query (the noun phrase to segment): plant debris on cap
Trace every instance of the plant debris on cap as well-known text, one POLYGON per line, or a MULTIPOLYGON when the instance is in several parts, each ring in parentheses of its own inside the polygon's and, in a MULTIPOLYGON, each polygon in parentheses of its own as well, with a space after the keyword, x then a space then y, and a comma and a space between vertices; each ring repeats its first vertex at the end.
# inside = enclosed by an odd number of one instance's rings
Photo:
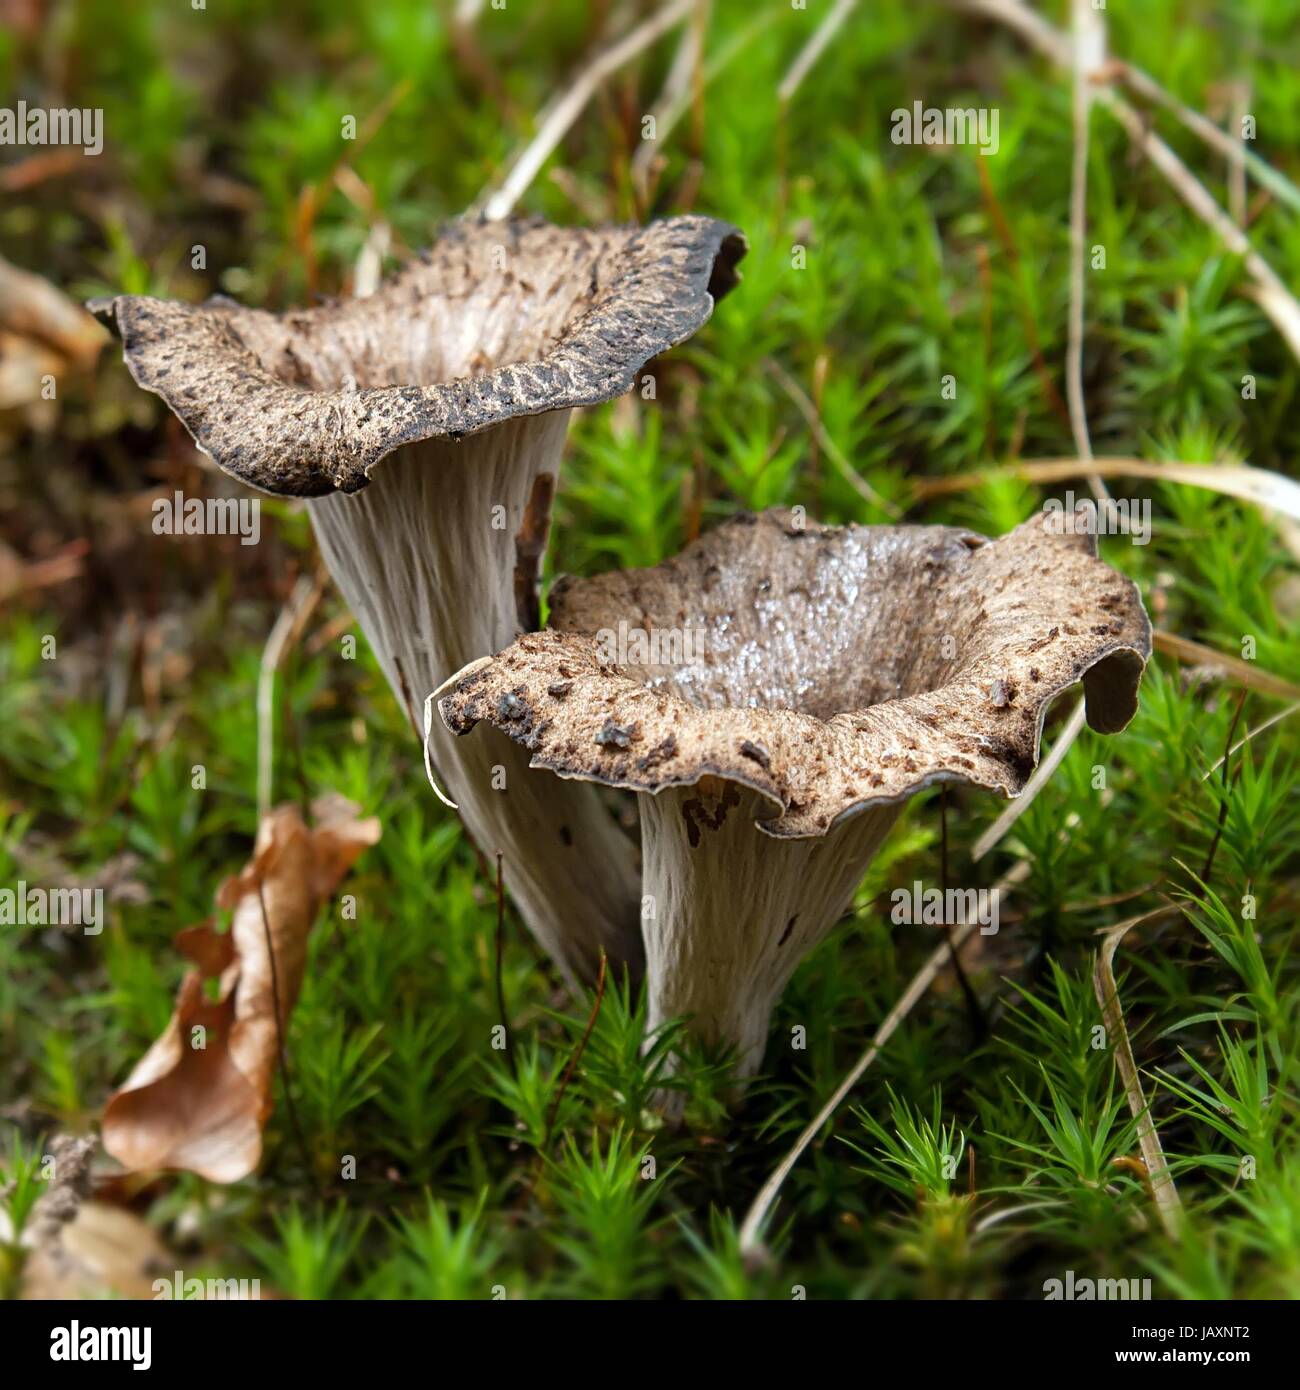
POLYGON ((197 305, 133 295, 92 300, 88 307, 120 333, 126 361, 138 385, 161 396, 189 430, 199 448, 230 474, 268 493, 308 496, 362 489, 375 463, 403 444, 440 436, 466 436, 516 416, 599 403, 629 390, 644 363, 690 336, 708 319, 714 301, 733 287, 746 242, 734 227, 707 217, 683 215, 639 227, 558 228, 536 220, 451 223, 430 250, 366 297, 278 314, 247 308, 220 296, 197 305))
POLYGON ((965 782, 1016 797, 1037 763, 1045 710, 1058 693, 1083 680, 1089 725, 1100 733, 1120 731, 1136 712, 1138 684, 1151 648, 1150 626, 1136 586, 1097 558, 1093 536, 1055 534, 1037 516, 997 540, 941 526, 798 526, 789 512, 734 517, 657 568, 559 582, 551 592, 553 630, 526 635, 451 688, 438 705, 448 728, 461 735, 485 720, 531 750, 533 767, 648 793, 713 776, 748 786, 772 805, 759 828, 778 838, 817 837, 866 806, 899 801, 940 780, 965 782), (603 665, 595 634, 622 622, 648 631, 700 629, 695 660, 672 666, 603 665))

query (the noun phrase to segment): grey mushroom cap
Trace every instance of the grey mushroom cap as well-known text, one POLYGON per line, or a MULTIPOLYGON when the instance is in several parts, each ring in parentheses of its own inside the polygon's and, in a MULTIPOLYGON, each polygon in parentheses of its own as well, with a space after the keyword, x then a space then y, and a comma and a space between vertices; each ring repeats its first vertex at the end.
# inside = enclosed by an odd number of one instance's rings
POLYGON ((752 788, 771 809, 758 826, 774 838, 817 838, 865 808, 899 802, 937 781, 965 782, 1015 798, 1037 765, 1045 713, 1056 695, 1082 680, 1090 727, 1116 733, 1135 715, 1140 678, 1151 650, 1151 627, 1135 584, 1097 558, 1093 536, 1055 533, 1038 515, 996 540, 945 526, 797 526, 789 512, 734 517, 658 567, 561 582, 552 589, 551 630, 523 635, 491 661, 476 663, 438 701, 443 721, 459 735, 485 720, 531 751, 531 765, 560 775, 651 793, 716 777, 752 788), (611 664, 599 634, 619 631, 619 624, 648 633, 699 633, 693 657, 668 664, 611 664))
POLYGON ((644 363, 688 338, 709 318, 714 302, 737 283, 736 264, 746 252, 744 237, 727 223, 691 214, 638 227, 560 228, 535 220, 450 223, 430 250, 386 281, 372 296, 278 314, 247 308, 221 296, 196 305, 138 295, 92 299, 87 306, 119 334, 128 367, 139 386, 161 396, 219 468, 269 494, 309 496, 360 490, 377 462, 402 445, 439 436, 460 438, 512 418, 603 402, 630 389, 644 363))

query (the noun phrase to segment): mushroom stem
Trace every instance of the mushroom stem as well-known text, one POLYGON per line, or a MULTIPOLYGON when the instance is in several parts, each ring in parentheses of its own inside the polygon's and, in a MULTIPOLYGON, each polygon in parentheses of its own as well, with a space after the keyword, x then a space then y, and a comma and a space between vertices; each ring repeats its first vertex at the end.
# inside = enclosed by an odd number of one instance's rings
POLYGON ((693 1035, 708 1046, 726 1045, 736 1049, 736 1076, 750 1078, 761 1066, 773 1008, 802 958, 826 937, 848 907, 868 865, 902 810, 901 803, 866 807, 820 838, 776 839, 759 828, 755 820, 773 815, 770 800, 736 783, 709 776, 695 785, 639 794, 643 847, 643 930, 645 938, 649 1030, 679 1015, 689 1018, 693 1035))
POLYGON ((550 630, 526 634, 492 660, 465 670, 436 701, 448 729, 464 735, 483 722, 529 749, 532 767, 638 793, 643 824, 644 918, 651 1023, 690 1014, 697 1037, 738 1046, 742 1076, 758 1068, 771 1007, 801 957, 831 930, 903 802, 938 782, 958 782, 1018 797, 1037 765, 1044 717, 1057 695, 1083 681, 1089 726, 1101 734, 1123 730, 1136 711, 1138 686, 1151 646, 1150 626, 1136 586, 1096 558, 1095 539, 1037 515, 995 541, 948 527, 824 527, 778 511, 735 517, 656 568, 613 573, 551 586, 550 630))
MULTIPOLYGON (((559 228, 536 221, 459 220, 369 296, 276 315, 217 297, 198 306, 128 294, 92 301, 91 308, 116 328, 135 382, 164 399, 203 451, 228 473, 268 493, 308 498, 323 552, 414 724, 417 707, 452 674, 538 627, 537 579, 569 412, 631 391, 647 363, 696 333, 736 280, 745 240, 730 224, 690 214, 638 227, 559 228)), ((549 788, 544 800, 523 756, 501 739, 470 753, 435 731, 431 749, 480 849, 504 854, 505 877, 529 927, 571 980, 595 977, 600 951, 635 966, 640 954, 635 849, 585 787, 549 788)), ((512 692, 505 691, 502 734, 531 736, 536 721, 512 692)))
MULTIPOLYGON (((307 503, 326 563, 373 648, 397 699, 416 723, 425 696, 471 660, 497 651, 536 624, 537 582, 569 411, 559 410, 542 415, 514 418, 459 442, 439 437, 402 447, 378 465, 368 486, 353 494, 335 492, 307 503)), ((505 882, 528 928, 570 981, 595 979, 601 949, 639 974, 638 879, 635 845, 619 828, 594 787, 529 771, 527 752, 501 734, 478 740, 456 740, 437 720, 430 739, 434 762, 475 843, 489 857, 502 850, 505 882)))

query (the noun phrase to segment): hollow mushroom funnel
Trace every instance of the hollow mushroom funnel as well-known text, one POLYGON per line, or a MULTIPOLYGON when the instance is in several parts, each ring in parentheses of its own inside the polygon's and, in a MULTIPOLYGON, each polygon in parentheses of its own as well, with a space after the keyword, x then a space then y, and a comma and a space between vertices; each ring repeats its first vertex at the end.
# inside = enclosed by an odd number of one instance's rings
POLYGON ((1092 537, 1050 534, 1039 516, 997 540, 946 527, 796 527, 786 512, 734 518, 657 568, 557 583, 552 590, 552 630, 525 635, 491 661, 466 672, 438 702, 447 728, 464 735, 481 721, 507 733, 531 754, 533 767, 637 792, 641 810, 649 1025, 686 1014, 703 1042, 735 1045, 741 1076, 760 1066, 772 1008, 801 958, 827 934, 849 905, 866 868, 909 796, 939 781, 964 782, 1016 797, 1036 764, 1045 711, 1056 694, 1082 680, 1090 726, 1100 732, 1120 731, 1132 718, 1151 631, 1136 586, 1096 558, 1092 537))
MULTIPOLYGON (((217 298, 199 306, 125 295, 90 306, 117 329, 134 380, 166 401, 202 449, 226 472, 268 493, 306 497, 325 559, 413 723, 423 699, 468 662, 498 650, 537 623, 537 580, 549 529, 550 507, 571 409, 604 401, 630 389, 645 362, 694 333, 711 314, 714 299, 733 286, 745 243, 733 227, 692 215, 637 228, 563 229, 536 222, 461 223, 369 297, 276 316, 217 298)), ((504 852, 504 879, 530 929, 570 979, 592 977, 602 945, 615 960, 639 961, 636 850, 589 785, 555 786, 528 773, 526 758, 505 738, 459 748, 438 726, 431 749, 439 773, 480 850, 504 852)))

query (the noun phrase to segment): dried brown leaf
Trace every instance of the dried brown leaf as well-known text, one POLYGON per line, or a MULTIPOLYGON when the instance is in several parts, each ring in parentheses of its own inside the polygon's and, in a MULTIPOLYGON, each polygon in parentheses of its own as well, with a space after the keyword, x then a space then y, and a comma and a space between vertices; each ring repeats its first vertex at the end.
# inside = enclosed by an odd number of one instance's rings
POLYGON ((20 1298, 37 1301, 119 1297, 144 1300, 154 1297, 154 1281, 163 1275, 170 1278, 178 1263, 145 1220, 130 1211, 102 1202, 90 1201, 81 1205, 63 1230, 59 1249, 40 1248, 32 1252, 24 1268, 20 1298))
POLYGON ((104 1148, 130 1170, 183 1169, 217 1182, 236 1182, 253 1171, 261 1158, 262 1130, 272 1109, 271 1090, 278 1054, 276 1003, 278 998, 280 1030, 286 1026, 303 979, 308 934, 321 906, 365 848, 379 840, 377 819, 358 820, 354 805, 332 797, 314 806, 315 829, 308 828, 295 806, 277 806, 261 820, 251 863, 217 889, 217 906, 233 912, 229 933, 221 933, 209 921, 178 933, 177 945, 196 965, 182 980, 175 1012, 167 1028, 107 1104, 103 1120, 104 1148), (205 990, 206 979, 220 981, 215 1000, 205 990))
POLYGON ((44 346, 76 368, 87 369, 92 366, 109 336, 89 313, 40 276, 21 269, 0 258, 0 328, 11 334, 44 346))

